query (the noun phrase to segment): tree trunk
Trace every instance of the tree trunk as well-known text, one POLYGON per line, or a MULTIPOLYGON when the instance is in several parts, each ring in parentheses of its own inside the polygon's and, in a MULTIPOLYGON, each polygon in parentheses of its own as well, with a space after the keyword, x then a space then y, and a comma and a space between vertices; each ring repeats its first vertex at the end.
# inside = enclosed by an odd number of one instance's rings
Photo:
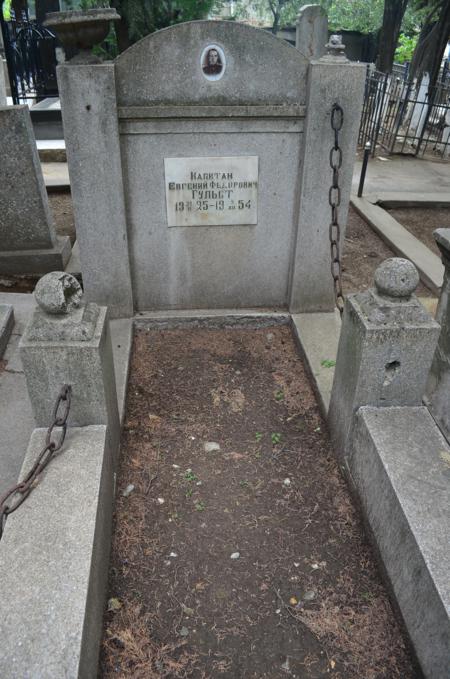
POLYGON ((114 22, 114 28, 116 36, 118 52, 120 53, 126 50, 131 46, 131 42, 129 36, 129 29, 127 20, 121 7, 121 0, 111 0, 110 5, 111 7, 116 9, 118 13, 121 17, 121 20, 114 22))
POLYGON ((280 17, 280 4, 279 0, 275 0, 275 2, 270 2, 270 8, 272 12, 273 16, 273 23, 271 31, 273 35, 276 35, 279 29, 280 17))
POLYGON ((385 0, 382 26, 379 37, 379 48, 376 66, 377 70, 387 73, 391 73, 394 60, 394 55, 396 50, 403 17, 409 0, 385 0))
POLYGON ((430 90, 436 83, 445 49, 450 36, 450 2, 443 2, 437 22, 425 24, 420 34, 412 59, 410 72, 411 76, 416 78, 420 81, 424 73, 428 73, 430 79, 429 86, 430 90))

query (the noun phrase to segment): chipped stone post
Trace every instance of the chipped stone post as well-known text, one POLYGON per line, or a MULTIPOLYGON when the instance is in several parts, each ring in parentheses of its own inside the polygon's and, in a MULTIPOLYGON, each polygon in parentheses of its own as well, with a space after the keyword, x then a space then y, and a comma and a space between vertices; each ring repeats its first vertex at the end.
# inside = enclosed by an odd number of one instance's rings
POLYGON ((73 276, 62 272, 53 272, 40 279, 34 293, 38 306, 20 342, 20 351, 30 399, 37 427, 47 427, 51 421, 54 400, 63 383, 72 384, 72 403, 68 426, 81 427, 92 425, 108 425, 111 450, 117 451, 119 439, 119 418, 111 341, 107 316, 107 308, 91 303, 85 303, 79 283, 73 276))
POLYGON ((300 10, 297 17, 296 26, 296 47, 306 56, 310 59, 318 59, 324 55, 326 51, 326 45, 328 41, 328 18, 325 9, 320 5, 305 5, 300 10))
POLYGON ((337 454, 344 461, 350 428, 356 411, 362 406, 420 406, 439 333, 439 326, 426 311, 413 293, 419 282, 418 272, 410 261, 400 258, 391 258, 382 263, 375 272, 375 288, 348 296, 345 305, 328 417, 331 436, 337 454))
POLYGON ((304 131, 297 237, 293 259, 289 308, 292 313, 325 312, 334 310, 334 297, 332 279, 330 272, 330 252, 329 229, 331 218, 331 208, 329 202, 329 190, 332 184, 333 173, 330 164, 330 152, 335 140, 331 124, 331 109, 336 102, 343 110, 343 123, 338 142, 342 152, 342 164, 339 170, 340 204, 337 211, 341 228, 341 244, 344 240, 358 132, 362 107, 365 77, 365 65, 348 61, 345 55, 345 47, 340 36, 331 36, 327 48, 327 54, 320 59, 311 61, 308 70, 307 113, 304 131))
POLYGON ((444 279, 437 310, 436 319, 441 326, 441 330, 427 386, 427 399, 431 413, 445 436, 450 442, 450 228, 441 228, 434 231, 434 236, 441 253, 442 260, 445 268, 444 279))

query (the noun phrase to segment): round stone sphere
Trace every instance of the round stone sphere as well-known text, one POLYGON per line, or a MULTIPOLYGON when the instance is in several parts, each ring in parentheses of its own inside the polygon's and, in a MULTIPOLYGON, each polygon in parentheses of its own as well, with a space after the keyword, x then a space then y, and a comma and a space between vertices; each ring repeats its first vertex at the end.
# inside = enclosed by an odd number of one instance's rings
POLYGON ((393 298, 409 298, 416 288, 419 282, 419 275, 417 270, 413 263, 406 259, 397 257, 387 259, 377 267, 374 277, 375 286, 379 294, 393 298))
POLYGON ((80 284, 75 277, 64 272, 51 272, 40 279, 35 287, 34 294, 35 299, 40 308, 49 314, 68 314, 72 311, 80 306, 83 294, 80 284))

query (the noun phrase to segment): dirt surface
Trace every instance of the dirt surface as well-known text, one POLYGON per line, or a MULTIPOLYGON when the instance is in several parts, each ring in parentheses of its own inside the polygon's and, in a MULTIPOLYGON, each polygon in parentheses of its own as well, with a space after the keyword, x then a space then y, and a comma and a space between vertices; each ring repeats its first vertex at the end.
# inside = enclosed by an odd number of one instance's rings
MULTIPOLYGON (((373 286, 373 279, 375 270, 380 263, 386 259, 395 256, 394 252, 381 240, 364 220, 363 220, 350 205, 347 225, 343 261, 343 288, 344 294, 364 290, 373 286)), ((432 297, 433 294, 423 283, 419 283, 416 294, 421 297, 432 297)))
POLYGON ((433 231, 438 228, 450 228, 450 208, 396 208, 387 210, 391 216, 399 222, 415 236, 440 257, 440 252, 433 236, 433 231))
MULTIPOLYGON (((70 192, 61 192, 57 193, 48 193, 50 207, 54 218, 57 235, 69 235, 72 246, 75 241, 75 227, 74 222, 72 200, 70 192)), ((41 276, 20 276, 2 275, 0 271, 0 292, 29 293, 33 292, 36 284, 41 276)))
POLYGON ((329 440, 288 326, 262 329, 198 329, 137 331, 135 335, 119 473, 109 587, 99 677, 238 679, 319 678, 330 676, 342 679, 412 679, 417 677, 348 492, 330 449, 329 440))

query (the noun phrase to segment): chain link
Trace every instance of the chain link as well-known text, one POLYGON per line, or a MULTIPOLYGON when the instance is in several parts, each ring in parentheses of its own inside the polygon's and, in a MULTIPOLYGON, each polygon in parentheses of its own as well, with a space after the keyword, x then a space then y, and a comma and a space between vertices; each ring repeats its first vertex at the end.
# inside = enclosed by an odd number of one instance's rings
POLYGON ((24 502, 36 485, 38 477, 50 462, 56 452, 61 449, 65 439, 67 428, 67 421, 70 409, 71 401, 71 385, 63 385, 57 398, 52 414, 53 420, 46 433, 45 446, 39 454, 33 466, 21 482, 16 484, 3 494, 0 498, 0 540, 2 536, 7 516, 17 510, 20 505, 24 502), (52 433, 55 428, 60 428, 61 430, 56 439, 52 439, 52 433))
POLYGON ((334 144, 331 149, 329 154, 330 164, 332 171, 332 184, 329 190, 328 196, 329 204, 331 208, 331 222, 329 228, 329 234, 331 257, 331 274, 333 279, 335 302, 337 308, 342 316, 344 305, 344 298, 342 288, 340 246, 340 237, 341 233, 338 218, 338 208, 341 203, 341 190, 339 184, 339 171, 342 165, 342 150, 339 144, 339 133, 343 125, 344 115, 342 107, 335 103, 332 108, 331 115, 331 127, 334 133, 334 144))

